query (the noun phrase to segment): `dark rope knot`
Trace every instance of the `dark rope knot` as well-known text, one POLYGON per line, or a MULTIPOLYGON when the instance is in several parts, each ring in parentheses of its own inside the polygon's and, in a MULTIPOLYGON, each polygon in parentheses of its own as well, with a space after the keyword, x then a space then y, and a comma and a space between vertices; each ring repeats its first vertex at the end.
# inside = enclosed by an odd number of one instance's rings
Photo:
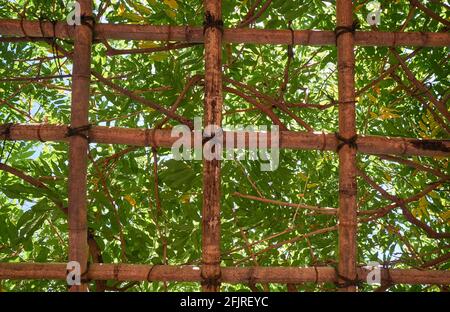
POLYGON ((65 136, 68 137, 78 136, 83 138, 90 142, 90 140, 89 136, 84 133, 85 132, 90 130, 92 126, 93 125, 89 124, 88 125, 77 127, 67 127, 67 132, 65 136))
POLYGON ((221 285, 221 280, 222 276, 221 272, 215 276, 205 277, 202 271, 201 275, 202 281, 201 279, 201 284, 202 286, 213 287, 217 287, 221 285))
POLYGON ((360 25, 358 21, 355 20, 352 24, 351 26, 340 26, 336 27, 334 31, 335 35, 336 45, 338 40, 338 39, 341 35, 346 33, 350 33, 354 34, 357 29, 359 29, 360 25))
POLYGON ((11 140, 11 129, 13 125, 13 123, 6 123, 8 124, 4 124, 0 125, 0 136, 4 136, 5 138, 5 140, 11 140))
POLYGON ((336 282, 334 283, 337 288, 346 288, 352 286, 354 286, 361 287, 363 283, 362 282, 359 278, 357 274, 356 275, 354 279, 351 279, 344 276, 340 274, 338 270, 335 267, 335 272, 337 279, 336 277, 336 282), (339 281, 342 280, 342 282, 339 281))
POLYGON ((219 19, 215 19, 213 15, 208 11, 205 15, 205 19, 203 23, 203 34, 205 34, 206 30, 209 28, 214 28, 219 30, 222 34, 223 36, 224 31, 223 29, 224 25, 223 21, 219 19))
POLYGON ((346 145, 347 145, 351 148, 357 149, 357 138, 358 138, 357 134, 350 138, 346 138, 342 137, 339 133, 335 132, 335 136, 339 142, 337 146, 337 152, 339 152, 342 147, 346 145))
POLYGON ((39 19, 39 26, 42 37, 48 41, 51 41, 52 52, 54 56, 56 66, 60 75, 62 75, 63 71, 62 70, 62 66, 59 60, 58 54, 57 37, 56 28, 58 21, 54 19, 49 19, 46 15, 41 13, 39 19), (52 25, 52 35, 50 36, 45 34, 43 24, 45 22, 50 22, 52 25))
POLYGON ((80 20, 82 25, 89 27, 92 32, 93 36, 94 38, 95 36, 95 32, 96 20, 94 16, 82 15, 81 14, 80 20))

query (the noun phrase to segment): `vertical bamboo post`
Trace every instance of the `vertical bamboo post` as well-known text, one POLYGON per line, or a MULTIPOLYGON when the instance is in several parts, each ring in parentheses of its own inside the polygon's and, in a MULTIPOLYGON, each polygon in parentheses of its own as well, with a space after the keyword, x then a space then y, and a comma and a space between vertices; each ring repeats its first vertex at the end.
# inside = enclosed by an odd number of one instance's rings
MULTIPOLYGON (((203 279, 202 286, 202 291, 219 291, 220 266, 220 165, 220 160, 207 160, 203 158, 203 198, 202 221, 202 275, 203 279)), ((204 34, 205 58, 205 91, 204 114, 204 126, 213 125, 221 126, 222 122, 222 106, 223 102, 222 91, 222 54, 221 50, 222 40, 222 33, 220 28, 213 25, 208 25, 208 23, 213 24, 221 20, 221 0, 204 0, 205 16, 205 30, 204 34)))
MULTIPOLYGON (((87 160, 88 142, 86 138, 81 135, 74 135, 69 137, 69 179, 68 194, 69 252, 69 261, 76 261, 80 263, 81 273, 86 272, 88 259, 87 228, 87 160)), ((92 17, 92 0, 78 0, 81 10, 81 14, 83 18, 83 24, 75 26, 73 65, 72 98, 71 113, 71 129, 75 130, 88 125, 88 116, 90 93, 91 55, 92 36, 93 36, 91 28, 84 23, 92 23, 87 17, 92 17)), ((82 283, 81 286, 72 286, 69 291, 87 291, 87 284, 82 283)))
MULTIPOLYGON (((344 284, 356 278, 356 257, 357 249, 356 242, 357 220, 357 208, 356 157, 356 149, 349 144, 345 144, 339 151, 339 225, 338 229, 339 237, 339 257, 338 272, 341 277, 339 281, 344 284)), ((354 74, 355 68, 354 41, 353 34, 348 30, 337 37, 339 110, 339 134, 342 138, 349 139, 356 136, 355 97, 354 74)), ((353 23, 353 9, 351 0, 337 0, 337 32, 340 27, 344 27, 351 28, 353 23)), ((344 291, 356 291, 356 286, 349 285, 340 289, 344 291)))

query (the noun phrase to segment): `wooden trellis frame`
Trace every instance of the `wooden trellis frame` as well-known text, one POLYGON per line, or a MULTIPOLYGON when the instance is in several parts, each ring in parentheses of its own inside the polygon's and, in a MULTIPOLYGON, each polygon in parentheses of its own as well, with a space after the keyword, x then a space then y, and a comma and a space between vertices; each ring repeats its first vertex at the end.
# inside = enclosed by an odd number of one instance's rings
MULTIPOLYGON (((399 46, 444 47, 450 45, 450 33, 365 32, 352 29, 352 0, 337 0, 337 29, 341 32, 302 30, 298 31, 282 30, 224 29, 222 34, 219 23, 221 19, 221 0, 205 0, 203 5, 210 22, 205 27, 93 24, 92 18, 92 0, 78 0, 84 18, 81 26, 72 27, 63 22, 56 23, 20 20, 0 20, 0 35, 16 36, 10 41, 33 41, 46 40, 50 37, 74 40, 71 130, 72 135, 67 138, 67 126, 55 125, 4 125, 0 127, 1 132, 0 139, 21 140, 68 141, 70 149, 69 156, 69 261, 77 261, 81 264, 84 278, 94 280, 139 281, 186 281, 201 282, 205 291, 219 291, 221 282, 230 283, 243 283, 250 282, 296 284, 306 282, 336 282, 343 291, 356 291, 356 281, 365 281, 368 271, 356 263, 356 236, 358 217, 356 198, 356 144, 359 152, 370 154, 412 155, 431 156, 450 156, 450 140, 422 140, 411 138, 394 138, 371 136, 356 136, 354 71, 355 67, 354 46, 399 46), (98 127, 84 128, 88 123, 91 45, 97 39, 154 40, 174 40, 191 43, 205 43, 205 97, 204 118, 205 124, 221 125, 222 103, 221 47, 223 42, 241 43, 314 45, 320 46, 337 45, 338 54, 339 124, 340 139, 328 133, 282 131, 280 137, 280 148, 339 151, 339 206, 338 213, 339 250, 338 275, 333 267, 300 268, 296 267, 266 267, 230 268, 220 266, 220 161, 203 161, 203 173, 203 264, 200 268, 193 266, 110 264, 93 264, 88 267, 88 245, 86 187, 88 141, 83 136, 88 135, 91 142, 140 146, 169 147, 177 138, 170 138, 170 131, 158 129, 133 129, 98 127)), ((66 279, 66 264, 0 263, 0 279, 66 279)), ((404 269, 382 270, 382 280, 391 283, 427 284, 450 284, 450 271, 404 269)), ((71 291, 86 291, 88 287, 84 284, 71 287, 71 291)))

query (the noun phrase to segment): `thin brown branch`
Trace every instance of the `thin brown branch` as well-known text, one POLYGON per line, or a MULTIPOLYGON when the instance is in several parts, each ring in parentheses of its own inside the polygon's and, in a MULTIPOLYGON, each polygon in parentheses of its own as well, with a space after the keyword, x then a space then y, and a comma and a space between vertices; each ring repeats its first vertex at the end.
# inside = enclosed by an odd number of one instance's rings
POLYGON ((448 27, 450 26, 450 22, 447 20, 441 17, 436 13, 422 4, 421 4, 419 0, 410 0, 411 5, 416 7, 422 11, 427 15, 432 18, 440 22, 446 26, 448 27))
POLYGON ((432 102, 439 111, 446 119, 450 121, 450 114, 446 107, 444 103, 438 100, 425 85, 416 78, 412 72, 408 67, 406 63, 394 49, 391 49, 391 52, 395 57, 399 63, 410 82, 428 98, 430 102, 432 102))
POLYGON ((427 102, 422 95, 415 92, 410 88, 404 84, 400 77, 393 73, 391 73, 391 76, 404 91, 408 94, 414 97, 419 101, 420 101, 425 108, 431 113, 433 117, 440 126, 449 134, 450 134, 450 126, 447 125, 444 121, 427 102))
MULTIPOLYGON (((337 230, 338 226, 336 225, 334 226, 328 227, 317 230, 304 234, 302 234, 293 238, 274 244, 267 247, 253 254, 256 256, 260 255, 269 251, 273 249, 277 249, 287 244, 291 244, 303 239, 316 235, 331 232, 337 230)), ((246 257, 234 263, 234 265, 237 265, 250 259, 250 257, 246 257)))
POLYGON ((383 159, 403 164, 421 171, 427 172, 432 174, 443 179, 450 180, 450 176, 447 175, 436 169, 425 166, 421 164, 408 159, 402 158, 398 156, 386 155, 379 155, 380 158, 383 159))
MULTIPOLYGON (((394 64, 389 67, 389 68, 385 70, 375 79, 374 79, 369 83, 356 92, 356 96, 360 96, 365 93, 365 92, 371 88, 396 71, 400 66, 400 64, 394 64)), ((422 49, 423 48, 418 48, 404 58, 404 62, 405 61, 410 59, 419 53, 422 49)))
POLYGON ((263 113, 271 119, 274 124, 279 126, 280 131, 284 131, 288 130, 286 126, 282 123, 278 116, 268 107, 262 104, 257 100, 236 89, 229 87, 225 87, 224 85, 223 89, 225 92, 232 93, 242 98, 249 103, 250 103, 260 110, 263 113))
POLYGON ((178 115, 150 100, 144 98, 137 95, 133 92, 121 87, 114 83, 109 79, 104 77, 100 74, 92 70, 92 75, 97 78, 100 82, 119 92, 133 100, 148 106, 151 108, 156 110, 162 113, 171 118, 176 120, 192 129, 194 124, 189 120, 184 117, 178 115))
MULTIPOLYGON (((53 191, 40 181, 34 178, 20 170, 12 167, 6 164, 0 163, 0 170, 7 172, 27 182, 32 185, 49 193, 53 193, 53 191)), ((88 237, 88 242, 89 250, 92 256, 95 263, 101 263, 103 262, 100 248, 94 238, 93 230, 89 228, 89 233, 92 233, 88 237)), ((66 217, 68 214, 68 209, 61 200, 53 196, 49 196, 49 199, 55 204, 57 208, 61 210, 66 217)), ((102 282, 96 282, 99 287, 102 285, 102 282)), ((101 290, 101 288, 97 288, 97 292, 101 290)))
POLYGON ((314 206, 303 204, 299 204, 291 203, 275 200, 243 194, 239 193, 240 192, 236 192, 231 195, 235 196, 248 199, 276 205, 283 206, 298 208, 314 211, 314 212, 326 215, 336 215, 337 213, 337 209, 335 208, 323 207, 314 206))
MULTIPOLYGON (((290 111, 285 103, 281 100, 277 100, 267 95, 260 92, 255 88, 251 86, 235 80, 228 78, 224 77, 224 81, 251 92, 254 95, 268 104, 270 106, 267 106, 261 103, 257 108, 261 110, 262 109, 267 110, 263 112, 267 113, 276 107, 282 111, 287 114, 308 131, 312 132, 314 129, 309 125, 301 118, 295 114, 290 111)), ((240 94, 244 94, 236 89, 231 89, 240 92, 240 94)), ((251 99, 255 102, 259 102, 257 100, 251 99)), ((229 87, 224 87, 225 89, 229 89, 229 87)))
POLYGON ((90 152, 88 155, 96 171, 104 191, 106 196, 110 202, 112 210, 116 220, 117 226, 119 230, 119 235, 121 251, 121 257, 123 262, 127 262, 126 249, 126 243, 123 231, 123 228, 118 211, 117 205, 115 201, 112 196, 107 183, 105 175, 101 169, 97 166, 90 152))
MULTIPOLYGON (((266 0, 266 1, 258 12, 254 13, 253 14, 246 19, 240 22, 241 23, 237 26, 240 28, 245 27, 249 25, 255 21, 267 10, 270 5, 272 1, 273 0, 266 0)), ((254 8, 252 6, 251 12, 253 9, 253 13, 254 12, 254 8)), ((260 1, 259 1, 255 4, 259 4, 260 1)))
POLYGON ((6 164, 0 163, 0 170, 7 172, 17 177, 38 188, 44 190, 48 194, 49 198, 56 206, 59 209, 67 216, 67 208, 61 200, 57 198, 53 195, 54 191, 37 179, 34 178, 20 170, 12 167, 6 164))
POLYGON ((121 50, 113 48, 109 45, 107 45, 107 49, 106 54, 109 56, 123 55, 138 54, 143 54, 168 51, 183 49, 199 45, 199 43, 171 43, 165 46, 148 48, 125 49, 121 50))
POLYGON ((440 256, 432 260, 425 262, 421 265, 421 268, 430 268, 428 267, 436 266, 444 262, 446 262, 450 260, 450 253, 446 253, 446 254, 440 256))
MULTIPOLYGON (((172 105, 169 111, 173 113, 177 110, 180 105, 182 101, 186 96, 188 92, 193 86, 197 84, 203 79, 203 75, 194 75, 194 76, 190 78, 179 95, 175 101, 172 105)), ((155 126, 155 128, 160 128, 169 121, 169 117, 165 117, 162 121, 155 126)))
POLYGON ((28 82, 35 81, 49 80, 60 79, 70 78, 73 76, 71 75, 55 75, 53 76, 48 76, 28 77, 18 77, 4 78, 0 79, 0 83, 7 82, 15 82, 30 81, 28 82))
MULTIPOLYGON (((153 187, 154 193, 153 193, 155 201, 156 207, 156 211, 154 214, 153 220, 154 220, 157 232, 161 242, 162 250, 163 264, 168 265, 167 252, 167 239, 166 228, 162 229, 161 225, 161 221, 163 214, 159 190, 158 162, 158 157, 157 148, 153 147, 152 146, 153 168, 153 187)), ((163 286, 166 292, 168 289, 167 282, 164 281, 163 286)), ((149 200, 150 204, 152 202, 149 200)), ((165 220, 163 224, 165 225, 165 220)))
MULTIPOLYGON (((403 216, 411 223, 415 225, 425 231, 428 237, 436 239, 445 238, 450 238, 450 233, 439 233, 422 221, 418 219, 407 209, 405 201, 398 197, 390 194, 380 186, 377 184, 361 170, 358 170, 358 175, 362 177, 364 181, 365 181, 376 190, 385 198, 392 201, 400 207, 402 211, 403 216)), ((432 184, 438 184, 437 182, 432 184)))

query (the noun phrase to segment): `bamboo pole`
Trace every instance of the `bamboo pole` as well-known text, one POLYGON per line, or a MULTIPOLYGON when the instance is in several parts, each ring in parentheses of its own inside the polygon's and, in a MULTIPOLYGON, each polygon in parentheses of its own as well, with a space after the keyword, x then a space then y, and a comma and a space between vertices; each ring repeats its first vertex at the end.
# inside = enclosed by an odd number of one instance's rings
MULTIPOLYGON (((388 154, 410 156, 450 156, 450 140, 432 140, 396 137, 368 136, 359 135, 357 140, 358 152, 367 154, 382 155, 388 154)), ((154 146, 164 148, 170 148, 182 136, 177 132, 172 138, 170 129, 147 129, 94 126, 88 131, 91 142, 102 144, 121 144, 133 146, 154 146)), ((338 141, 333 133, 280 131, 280 140, 279 144, 281 149, 337 151, 338 141)), ((0 135, 0 140, 33 141, 67 142, 67 126, 43 124, 33 125, 15 124, 10 127, 10 135, 0 135)), ((262 136, 258 135, 258 139, 268 138, 268 146, 272 145, 270 132, 262 136)), ((249 148, 249 137, 248 132, 245 136, 245 147, 249 148)), ((224 131, 224 149, 226 146, 226 138, 230 131, 224 131)), ((191 146, 194 145, 194 136, 191 132, 191 146)), ((238 133, 233 131, 236 145, 238 133)), ((8 126, 3 124, 0 129, 8 126)))
MULTIPOLYGON (((339 211, 338 215, 339 221, 338 231, 339 235, 338 243, 339 255, 338 271, 342 278, 340 281, 345 284, 349 281, 355 280, 356 274, 356 266, 357 244, 356 240, 357 222, 357 192, 356 169, 356 149, 349 144, 344 144, 339 151, 339 211)), ((337 37, 338 65, 339 121, 339 133, 342 138, 349 139, 356 135, 355 92, 354 72, 355 70, 354 41, 352 32, 346 31, 337 37)), ((351 0, 337 0, 337 30, 341 27, 352 27, 353 21, 353 6, 351 0)), ((348 285, 341 288, 342 291, 356 291, 356 285, 348 285)))
MULTIPOLYGON (((195 266, 146 265, 138 264, 102 264, 94 263, 89 266, 89 270, 86 275, 88 280, 135 281, 149 281, 202 282, 201 269, 195 266)), ((328 282, 337 283, 337 277, 334 267, 267 267, 255 266, 253 267, 221 267, 222 275, 221 280, 225 283, 235 284, 244 283, 287 283, 296 284, 308 282, 328 282)), ((66 280, 66 264, 62 263, 0 263, 0 279, 5 280, 45 279, 50 280, 66 280)), ((446 285, 450 284, 450 271, 446 270, 388 269, 380 268, 380 275, 382 283, 405 284, 425 284, 446 285)), ((361 266, 357 268, 357 280, 363 283, 367 281, 368 269, 361 266)))
MULTIPOLYGON (((76 261, 80 263, 81 274, 87 270, 88 254, 87 215, 87 162, 88 142, 86 138, 78 134, 69 137, 69 170, 68 203, 69 243, 69 261, 76 261)), ((71 112, 71 128, 74 129, 88 125, 88 117, 90 94, 91 50, 92 38, 92 29, 88 26, 84 24, 75 26, 75 33, 73 61, 72 101, 71 112)), ((79 0, 82 16, 87 16, 92 17, 92 0, 79 0)), ((87 284, 83 283, 79 286, 75 285, 70 288, 70 291, 87 291, 87 284)))
MULTIPOLYGON (((220 291, 220 195, 220 184, 221 164, 218 159, 209 160, 203 157, 203 198, 202 221, 202 275, 204 279, 202 283, 202 290, 209 292, 220 291)), ((204 0, 205 16, 205 26, 204 30, 205 46, 205 91, 204 114, 204 127, 211 125, 221 127, 222 123, 222 106, 223 102, 222 87, 222 36, 221 29, 213 24, 221 21, 222 15, 221 0, 204 0)), ((214 146, 211 151, 214 153, 214 146)))
MULTIPOLYGON (((110 39, 123 40, 176 41, 194 43, 200 43, 204 41, 202 27, 194 26, 174 26, 105 24, 96 24, 96 40, 110 39)), ((432 47, 445 47, 450 45, 450 34, 446 32, 392 32, 370 31, 356 31, 355 36, 355 45, 362 46, 385 46, 394 47, 409 46, 432 47)), ((247 29, 236 28, 224 29, 223 42, 228 43, 272 44, 279 45, 292 44, 292 34, 290 30, 247 29)), ((4 19, 0 21, 0 35, 17 36, 24 36, 42 38, 41 25, 45 35, 53 34, 53 25, 49 22, 29 21, 25 20, 22 22, 25 33, 23 33, 20 20, 4 19)), ((335 36, 333 31, 311 30, 294 30, 294 45, 321 46, 335 46, 335 36)), ((55 26, 56 37, 63 39, 74 39, 74 29, 65 22, 58 22, 55 26)), ((30 41, 36 39, 31 37, 30 41)))

